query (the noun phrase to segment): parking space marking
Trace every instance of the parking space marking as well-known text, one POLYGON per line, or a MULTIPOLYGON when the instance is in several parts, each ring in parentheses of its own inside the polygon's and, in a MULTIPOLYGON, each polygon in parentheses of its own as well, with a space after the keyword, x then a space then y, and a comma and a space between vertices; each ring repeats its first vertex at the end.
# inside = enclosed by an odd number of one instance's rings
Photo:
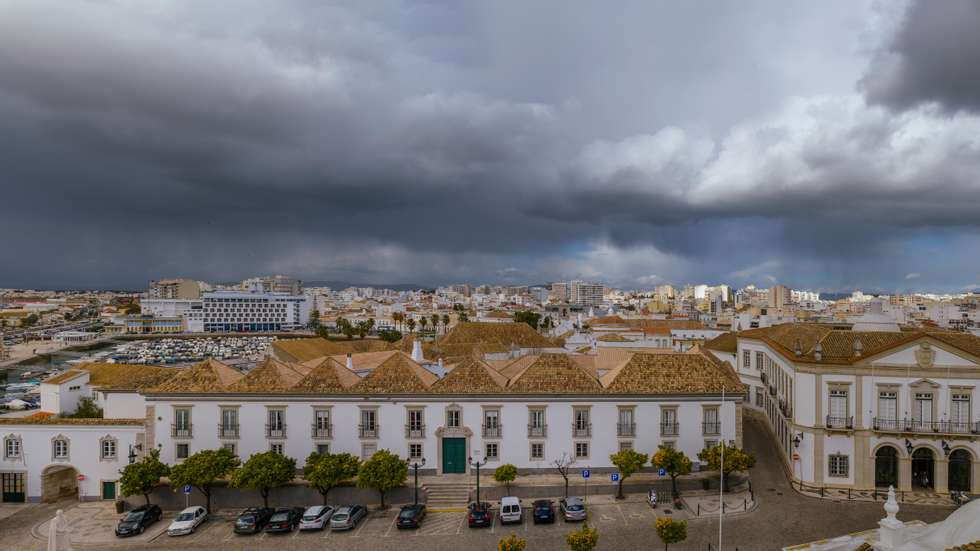
POLYGON ((623 511, 621 506, 617 504, 616 507, 623 519, 624 523, 628 526, 628 521, 624 512, 623 511))
POLYGON ((458 534, 462 523, 466 522, 466 515, 461 513, 433 513, 427 516, 426 520, 416 532, 416 536, 443 535, 447 535, 458 534))

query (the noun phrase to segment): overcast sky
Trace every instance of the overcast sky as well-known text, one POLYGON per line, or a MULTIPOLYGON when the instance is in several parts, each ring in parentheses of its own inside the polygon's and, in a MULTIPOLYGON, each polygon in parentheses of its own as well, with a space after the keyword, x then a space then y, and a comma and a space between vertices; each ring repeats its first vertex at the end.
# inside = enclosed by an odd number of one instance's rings
POLYGON ((570 2, 557 0, 471 2, 58 0, 0 0, 0 286, 143 286, 149 278, 186 276, 221 282, 265 273, 287 273, 309 280, 437 285, 454 282, 538 283, 563 278, 593 279, 630 288, 691 282, 768 285, 776 281, 799 288, 957 291, 980 286, 980 3, 970 0, 909 2, 841 1, 570 2))

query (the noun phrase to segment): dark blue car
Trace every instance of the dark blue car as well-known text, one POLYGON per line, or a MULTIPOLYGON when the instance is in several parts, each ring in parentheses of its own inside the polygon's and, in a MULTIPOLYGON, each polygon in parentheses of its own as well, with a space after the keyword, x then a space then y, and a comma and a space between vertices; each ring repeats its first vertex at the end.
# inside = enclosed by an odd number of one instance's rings
POLYGON ((553 501, 543 499, 534 501, 532 507, 532 516, 534 524, 545 523, 553 523, 555 520, 555 511, 553 501))

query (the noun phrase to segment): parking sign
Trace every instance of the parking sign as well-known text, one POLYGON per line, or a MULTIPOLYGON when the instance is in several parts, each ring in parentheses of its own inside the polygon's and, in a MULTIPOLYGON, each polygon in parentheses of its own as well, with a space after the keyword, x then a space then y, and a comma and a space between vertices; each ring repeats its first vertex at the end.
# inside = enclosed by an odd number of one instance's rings
POLYGON ((618 482, 619 480, 619 473, 612 473, 611 476, 611 481, 614 482, 618 482))
POLYGON ((185 485, 183 488, 183 493, 186 494, 190 494, 192 489, 192 486, 190 485, 185 485))
POLYGON ((583 469, 581 473, 583 478, 588 479, 590 476, 590 470, 588 469, 583 469))
POLYGON ((660 468, 658 472, 659 476, 663 477, 664 476, 666 475, 666 472, 664 468, 660 468))

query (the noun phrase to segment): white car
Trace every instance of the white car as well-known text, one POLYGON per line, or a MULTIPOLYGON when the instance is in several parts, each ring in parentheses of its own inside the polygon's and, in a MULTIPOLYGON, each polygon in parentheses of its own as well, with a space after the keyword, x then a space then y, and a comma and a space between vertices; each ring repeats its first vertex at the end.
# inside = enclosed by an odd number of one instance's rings
POLYGON ((499 513, 501 524, 514 523, 520 523, 523 519, 522 517, 523 511, 518 497, 509 496, 501 498, 500 515, 499 513))
POLYGON ((299 530, 321 530, 325 528, 334 511, 332 507, 325 505, 317 505, 308 508, 304 513, 299 524, 299 530))
POLYGON ((194 506, 183 509, 169 526, 167 530, 168 536, 173 536, 186 535, 194 532, 197 527, 207 519, 207 512, 205 508, 200 506, 194 506))

